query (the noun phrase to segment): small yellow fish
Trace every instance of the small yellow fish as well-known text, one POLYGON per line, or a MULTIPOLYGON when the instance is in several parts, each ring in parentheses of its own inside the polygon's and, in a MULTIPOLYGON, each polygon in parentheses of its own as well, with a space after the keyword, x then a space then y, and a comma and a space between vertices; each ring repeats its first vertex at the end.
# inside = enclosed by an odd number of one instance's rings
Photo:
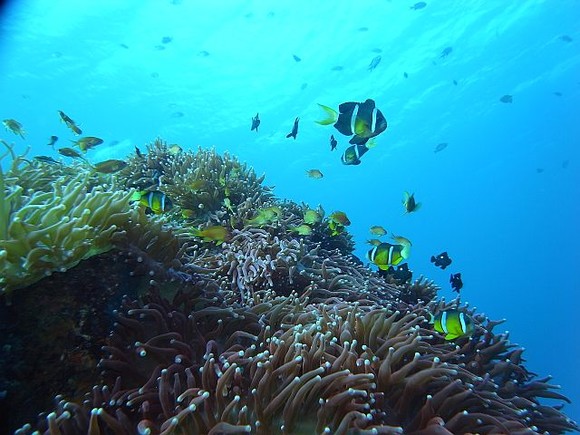
POLYGON ((303 224, 298 226, 290 228, 290 231, 298 233, 300 235, 306 236, 311 234, 312 233, 312 229, 309 225, 305 224, 303 224))
POLYGON ((181 146, 177 144, 172 144, 168 146, 168 150, 169 154, 174 155, 176 155, 182 152, 183 150, 181 146))
POLYGON ((95 164, 94 167, 95 171, 101 173, 109 174, 117 172, 121 170, 127 166, 127 164, 125 161, 113 159, 103 161, 95 164))
POLYGON ((405 209, 405 213, 409 213, 417 211, 420 208, 421 204, 416 202, 414 197, 414 193, 410 194, 408 192, 404 192, 404 196, 403 203, 405 209))
POLYGON ((339 211, 335 211, 328 217, 331 221, 341 225, 346 226, 350 225, 351 223, 345 212, 339 211))
POLYGON ((97 146, 103 143, 102 139, 96 137, 92 137, 88 136, 88 137, 79 138, 78 140, 74 141, 72 141, 74 146, 78 146, 79 149, 84 152, 97 146))
POLYGON ((11 132, 19 136, 24 139, 25 137, 25 132, 21 124, 17 121, 13 119, 6 119, 2 121, 2 122, 6 129, 6 130, 11 132))
POLYGON ((387 230, 383 228, 385 227, 379 226, 374 226, 370 227, 370 233, 374 235, 381 236, 385 235, 387 234, 387 230))
POLYGON ((72 130, 74 134, 78 136, 82 134, 82 131, 73 120, 69 117, 63 112, 59 110, 58 112, 62 121, 63 121, 68 128, 72 130))
POLYGON ((273 206, 274 207, 269 207, 258 211, 256 215, 252 219, 246 220, 246 224, 255 225, 261 226, 278 220, 282 215, 282 211, 279 207, 273 206))
POLYGON ((190 219, 194 217, 195 215, 195 211, 190 209, 182 209, 181 212, 182 217, 185 219, 190 219))
POLYGON ((336 236, 343 232, 345 226, 351 225, 351 223, 347 216, 345 212, 339 211, 335 211, 329 216, 328 227, 329 227, 331 236, 336 236))
POLYGON ((378 239, 368 239, 366 243, 371 245, 376 246, 380 245, 382 242, 378 239))
POLYGON ((321 171, 317 169, 311 169, 306 171, 308 177, 315 179, 319 179, 323 178, 323 175, 321 171))
POLYGON ((225 197, 223 203, 227 210, 231 212, 229 213, 234 213, 233 207, 232 206, 231 201, 229 197, 225 197))
POLYGON ((66 148, 59 148, 58 151, 61 155, 68 157, 75 158, 79 158, 84 159, 84 158, 79 152, 72 148, 64 147, 66 148))
POLYGON ((190 190, 195 191, 199 190, 206 186, 206 180, 202 179, 196 179, 187 185, 187 186, 190 190))
POLYGON ((307 209, 304 213, 304 222, 307 224, 315 224, 319 223, 322 219, 322 218, 321 214, 317 211, 312 209, 307 209))
POLYGON ((205 241, 213 241, 220 244, 229 239, 230 235, 226 227, 220 226, 210 226, 203 229, 193 228, 192 232, 195 237, 201 238, 205 241))

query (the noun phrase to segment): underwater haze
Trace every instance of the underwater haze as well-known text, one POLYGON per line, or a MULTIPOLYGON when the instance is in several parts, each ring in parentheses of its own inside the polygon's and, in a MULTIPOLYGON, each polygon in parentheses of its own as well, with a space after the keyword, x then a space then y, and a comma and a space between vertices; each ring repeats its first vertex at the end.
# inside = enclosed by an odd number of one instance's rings
MULTIPOLYGON (((21 0, 6 3, 2 9, 0 47, 0 118, 18 120, 27 133, 24 139, 2 130, 0 138, 15 145, 15 152, 67 160, 47 144, 51 135, 59 136, 58 146, 67 147, 75 137, 57 115, 60 109, 80 124, 84 133, 102 138, 105 142, 86 156, 92 163, 111 158, 121 159, 158 137, 192 151, 200 147, 226 151, 253 166, 278 197, 321 206, 329 213, 338 210, 348 213, 358 256, 366 262, 370 226, 379 225, 413 242, 409 265, 415 278, 424 275, 442 287, 438 295, 451 301, 450 273, 462 273, 461 300, 493 319, 508 319, 500 328, 510 331, 510 340, 525 347, 524 357, 531 372, 550 375, 572 401, 562 409, 572 420, 580 421, 580 345, 578 340, 580 215, 580 1, 429 0, 425 2, 386 0, 353 2, 160 0, 156 1, 21 0), (356 166, 340 162, 350 139, 335 128, 314 122, 325 117, 319 103, 336 109, 343 102, 362 102, 372 98, 389 123, 356 166), (435 267, 430 258, 446 250, 454 261, 445 271, 435 267), (401 200, 407 190, 422 204, 416 212, 406 214, 401 200), (287 138, 297 117, 300 123, 296 138, 287 138), (257 132, 249 129, 257 112, 261 121, 257 132), (310 169, 322 171, 323 178, 307 177, 310 169), (330 134, 339 142, 331 152, 330 134)), ((546 399, 554 407, 561 401, 546 399)))

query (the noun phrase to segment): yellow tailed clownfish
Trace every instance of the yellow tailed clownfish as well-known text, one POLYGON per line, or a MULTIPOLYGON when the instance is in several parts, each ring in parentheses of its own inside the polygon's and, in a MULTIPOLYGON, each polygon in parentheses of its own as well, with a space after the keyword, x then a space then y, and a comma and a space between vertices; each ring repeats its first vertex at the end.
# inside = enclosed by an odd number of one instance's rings
POLYGON ((386 270, 391 266, 396 266, 409 257, 410 253, 410 244, 401 245, 397 244, 394 245, 389 243, 383 242, 373 247, 367 254, 368 259, 382 270, 386 270))
POLYGON ((431 322, 434 326, 435 330, 445 335, 445 340, 453 340, 457 338, 471 336, 475 330, 475 326, 473 321, 470 316, 460 311, 452 309, 439 312, 436 316, 431 315, 431 322))

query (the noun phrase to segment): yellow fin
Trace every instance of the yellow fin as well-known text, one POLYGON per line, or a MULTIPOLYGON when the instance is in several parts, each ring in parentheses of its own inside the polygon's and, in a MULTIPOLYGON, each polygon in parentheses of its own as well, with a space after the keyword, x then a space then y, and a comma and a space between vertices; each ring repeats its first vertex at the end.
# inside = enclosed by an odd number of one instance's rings
POLYGON ((314 121, 317 123, 323 125, 329 125, 335 123, 338 119, 338 113, 333 109, 327 106, 320 104, 318 104, 321 109, 325 112, 326 116, 327 117, 322 120, 318 121, 314 121))
POLYGON ((373 136, 365 145, 366 147, 370 149, 375 147, 377 144, 376 140, 373 136))
POLYGON ((147 192, 145 191, 136 191, 132 193, 131 198, 132 201, 137 201, 141 200, 142 196, 147 192))

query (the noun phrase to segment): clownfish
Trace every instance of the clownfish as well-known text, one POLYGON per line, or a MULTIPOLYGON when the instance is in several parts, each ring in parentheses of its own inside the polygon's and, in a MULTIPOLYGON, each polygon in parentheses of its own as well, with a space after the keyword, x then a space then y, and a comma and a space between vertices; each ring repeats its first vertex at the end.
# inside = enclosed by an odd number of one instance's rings
POLYGON ((453 340, 457 338, 471 336, 475 330, 474 322, 471 317, 463 312, 453 309, 442 311, 435 316, 431 315, 431 319, 430 323, 434 325, 434 329, 438 332, 445 334, 445 340, 453 340))
POLYGON ((340 104, 338 112, 327 106, 319 104, 321 108, 327 115, 325 119, 316 122, 322 125, 328 125, 333 124, 336 129, 345 136, 353 136, 348 143, 353 144, 364 145, 369 139, 378 135, 387 129, 387 123, 386 119, 380 110, 375 107, 375 101, 371 99, 367 99, 364 103, 352 102, 347 102, 340 104))
POLYGON ((166 194, 160 191, 142 191, 140 192, 135 192, 132 197, 132 200, 137 201, 142 205, 146 207, 156 214, 160 214, 165 212, 172 208, 172 202, 166 194))
POLYGON ((409 257, 410 253, 410 243, 400 244, 392 244, 383 242, 369 250, 367 254, 368 259, 382 270, 386 270, 391 266, 397 266, 409 257))

